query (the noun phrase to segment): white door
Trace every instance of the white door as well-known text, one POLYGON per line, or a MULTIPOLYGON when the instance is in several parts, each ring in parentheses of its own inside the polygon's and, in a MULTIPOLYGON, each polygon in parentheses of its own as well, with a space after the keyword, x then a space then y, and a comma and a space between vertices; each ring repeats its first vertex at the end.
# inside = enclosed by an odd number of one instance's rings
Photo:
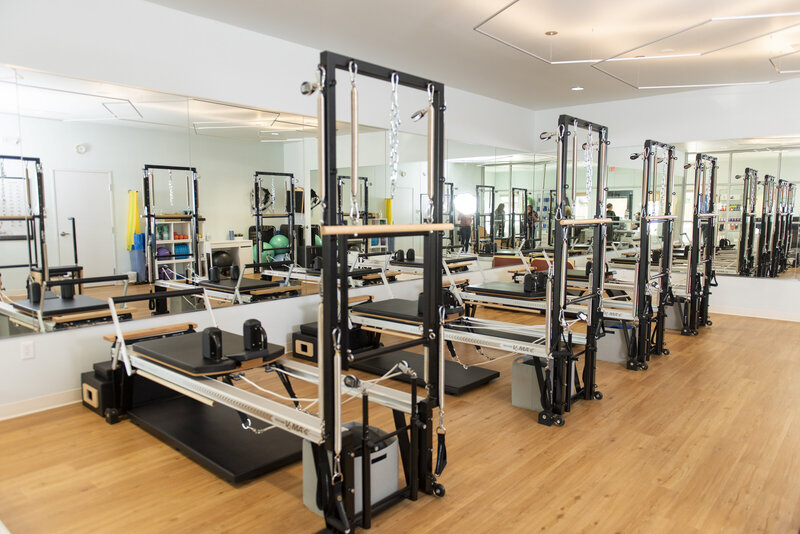
MULTIPOLYGON (((84 267, 83 277, 109 276, 115 273, 116 262, 115 258, 112 198, 110 188, 111 172, 54 171, 54 202, 56 209, 56 224, 58 235, 58 261, 60 265, 75 265, 73 238, 77 240, 77 264, 84 267), (75 223, 75 234, 73 237, 72 217, 75 223)), ((49 263, 55 265, 55 261, 51 259, 49 263)))

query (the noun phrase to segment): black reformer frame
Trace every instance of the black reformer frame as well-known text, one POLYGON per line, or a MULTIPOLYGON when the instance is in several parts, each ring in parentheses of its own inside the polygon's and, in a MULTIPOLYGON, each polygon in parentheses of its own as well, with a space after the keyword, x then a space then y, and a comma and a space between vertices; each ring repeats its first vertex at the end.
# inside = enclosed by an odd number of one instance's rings
POLYGON ((758 177, 758 171, 748 167, 742 177, 743 184, 742 213, 739 244, 738 274, 741 276, 751 276, 754 272, 754 239, 756 219, 756 208, 758 177))
POLYGON ((495 223, 495 187, 486 185, 476 185, 476 211, 474 221, 475 228, 474 251, 477 254, 485 254, 485 247, 483 250, 480 243, 488 242, 489 246, 489 255, 495 251, 495 234, 496 230, 495 223), (483 202, 484 191, 488 194, 491 200, 491 208, 489 213, 482 212, 483 202), (480 228, 486 228, 486 219, 489 219, 489 230, 487 237, 481 238, 480 233, 480 228))
MULTIPOLYGON (((633 313, 637 322, 636 329, 635 352, 630 350, 626 368, 632 370, 646 370, 651 355, 669 354, 669 350, 665 347, 665 323, 667 307, 674 303, 670 278, 672 262, 672 241, 676 217, 672 213, 674 182, 674 162, 676 158, 674 146, 648 139, 644 144, 643 157, 642 199, 640 211, 640 247, 635 271, 633 313), (650 207, 655 205, 655 196, 658 178, 658 149, 666 150, 667 167, 663 192, 664 213, 651 213, 650 207), (650 235, 649 229, 651 224, 660 224, 662 247, 658 274, 650 275, 651 258, 650 235), (658 281, 658 309, 654 312, 652 304, 652 296, 649 291, 651 283, 658 281)), ((640 156, 636 153, 632 158, 640 156)))
POLYGON ((778 183, 778 203, 776 217, 776 229, 773 247, 773 272, 775 276, 786 271, 788 268, 791 244, 794 204, 796 185, 781 178, 778 183))
POLYGON ((765 175, 763 181, 762 206, 761 218, 759 228, 759 234, 758 251, 756 259, 756 277, 770 277, 775 275, 771 273, 772 257, 772 236, 774 229, 773 221, 775 214, 775 177, 770 175, 765 175))
POLYGON ((597 390, 596 375, 597 339, 601 334, 603 317, 602 308, 602 299, 605 259, 605 245, 607 225, 612 221, 605 217, 605 204, 607 192, 607 177, 606 154, 608 142, 608 129, 604 126, 566 115, 560 115, 558 121, 558 129, 554 134, 544 133, 540 136, 544 140, 555 135, 557 140, 557 160, 554 247, 552 273, 549 277, 547 320, 547 347, 552 359, 546 370, 539 358, 534 358, 539 385, 552 384, 549 391, 542 387, 543 410, 539 414, 539 423, 547 425, 560 425, 564 423, 563 415, 571 410, 572 403, 579 399, 602 399, 602 393, 597 390), (577 154, 573 153, 573 168, 572 185, 568 184, 567 164, 570 149, 567 137, 577 135, 578 129, 596 132, 598 137, 597 175, 598 179, 594 218, 585 220, 567 219, 565 213, 568 196, 573 199, 576 192, 576 178, 575 169, 577 154), (571 227, 592 227, 594 231, 593 242, 593 265, 601 267, 591 269, 588 292, 580 297, 569 298, 567 294, 567 271, 570 231, 571 227), (579 383, 576 373, 575 363, 581 354, 574 351, 571 336, 564 319, 568 306, 587 302, 588 310, 586 321, 586 345, 582 353, 584 357, 583 384, 579 383), (571 392, 574 383, 576 393, 571 392))
MULTIPOLYGON (((432 174, 428 179, 435 198, 442 198, 444 163, 444 84, 326 51, 321 53, 319 67, 321 81, 320 122, 323 140, 320 147, 323 217, 321 230, 323 271, 320 331, 320 361, 323 371, 320 377, 323 402, 320 408, 325 425, 324 446, 312 446, 319 481, 318 496, 328 530, 335 532, 349 532, 352 524, 370 528, 371 515, 404 498, 416 500, 420 490, 426 493, 437 493, 436 477, 433 470, 433 409, 438 406, 443 392, 439 391, 439 311, 442 305, 441 283, 442 231, 442 204, 433 201, 433 225, 371 225, 358 232, 359 226, 338 226, 338 189, 336 153, 336 93, 337 71, 357 67, 357 74, 391 83, 392 78, 401 86, 429 92, 429 137, 432 174), (413 345, 424 346, 428 355, 427 375, 429 386, 427 397, 417 401, 415 378, 411 384, 412 412, 408 425, 402 413, 394 411, 396 431, 389 435, 398 435, 407 486, 381 502, 373 504, 370 499, 370 461, 364 461, 362 473, 363 511, 358 515, 354 513, 352 443, 342 442, 342 475, 331 471, 327 451, 336 452, 335 428, 341 424, 337 412, 340 401, 336 381, 339 375, 334 366, 340 359, 346 367, 346 360, 340 355, 349 355, 349 330, 347 241, 350 236, 366 237, 386 235, 421 235, 425 235, 423 336, 413 341, 413 345)), ((368 403, 365 398, 363 408, 364 428, 368 429, 368 403)), ((367 430, 361 437, 366 452, 371 441, 367 430)), ((404 348, 412 346, 412 342, 405 342, 404 348)), ((357 123, 357 110, 353 115, 357 123)), ((335 455, 334 464, 340 459, 335 455)))
MULTIPOLYGON (((293 262, 297 256, 295 246, 295 214, 296 210, 295 199, 294 175, 291 173, 286 173, 262 171, 256 171, 254 174, 254 203, 255 207, 254 211, 256 235, 256 243, 257 257, 253 259, 255 263, 262 263, 262 256, 261 258, 263 243, 262 236, 263 218, 286 218, 289 229, 288 236, 290 257, 293 262), (289 185, 288 191, 290 196, 286 208, 288 213, 262 213, 260 206, 260 198, 262 186, 260 178, 264 176, 276 177, 282 177, 288 179, 289 185)), ((260 268, 255 266, 255 272, 260 272, 260 268)), ((277 199, 273 199, 273 203, 277 202, 277 199)))
MULTIPOLYGON (((192 167, 145 164, 143 170, 144 209, 146 222, 146 246, 148 250, 148 282, 153 283, 158 279, 158 270, 155 240, 157 219, 189 221, 192 227, 192 247, 191 254, 193 258, 192 264, 193 272, 199 274, 200 261, 199 246, 198 182, 196 168, 192 167), (190 213, 182 216, 176 215, 158 215, 154 213, 154 191, 151 191, 153 170, 162 170, 184 172, 189 172, 191 181, 190 188, 190 213)), ((173 254, 173 256, 186 256, 186 254, 173 254)))
POLYGON ((30 180, 26 173, 26 190, 29 213, 25 215, 11 216, 0 216, 0 220, 12 222, 21 221, 26 222, 26 236, 29 264, 20 264, 0 265, 0 269, 24 268, 40 268, 45 281, 49 280, 49 270, 45 226, 44 175, 40 158, 9 155, 0 155, 1 160, 18 161, 25 165, 33 162, 36 171, 37 213, 32 213, 31 201, 30 180))
MULTIPOLYGON (((682 335, 697 335, 699 326, 712 326, 709 318, 710 288, 716 285, 714 265, 716 247, 715 240, 715 228, 717 217, 715 210, 718 165, 716 157, 705 154, 697 153, 694 165, 695 170, 692 227, 692 241, 687 266, 686 289, 689 301, 678 299, 682 304, 682 335)), ((752 250, 752 234, 750 234, 750 246, 752 250)), ((688 163, 686 168, 692 167, 688 163)))
POLYGON ((527 195, 528 191, 526 188, 512 187, 510 201, 510 248, 517 248, 520 244, 524 244, 527 238, 527 195), (519 205, 518 207, 517 196, 521 193, 522 199, 522 211, 518 214, 519 205), (519 233, 517 233, 517 225, 519 225, 519 233))

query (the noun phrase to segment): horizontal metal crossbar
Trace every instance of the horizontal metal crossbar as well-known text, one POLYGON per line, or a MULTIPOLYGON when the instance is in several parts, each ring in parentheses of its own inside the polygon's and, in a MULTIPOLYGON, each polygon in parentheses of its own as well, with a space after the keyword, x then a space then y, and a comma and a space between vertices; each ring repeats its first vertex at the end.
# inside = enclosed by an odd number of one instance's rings
POLYGON ((134 352, 131 356, 132 366, 195 394, 253 417, 315 443, 322 443, 324 439, 322 433, 322 422, 320 418, 255 394, 207 377, 195 378, 172 370, 138 356, 134 352))

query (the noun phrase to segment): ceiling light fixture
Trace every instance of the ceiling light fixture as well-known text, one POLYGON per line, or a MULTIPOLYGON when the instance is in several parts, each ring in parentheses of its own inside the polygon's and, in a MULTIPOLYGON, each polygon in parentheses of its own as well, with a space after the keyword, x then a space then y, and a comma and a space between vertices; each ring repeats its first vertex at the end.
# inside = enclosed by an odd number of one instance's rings
POLYGON ((748 19, 769 18, 785 17, 796 16, 800 16, 800 12, 788 12, 786 13, 777 13, 765 14, 745 15, 733 16, 719 17, 715 17, 711 18, 711 21, 721 21, 744 20, 748 19))
POLYGON ((773 83, 770 81, 758 81, 756 82, 744 82, 736 83, 738 82, 724 83, 700 84, 674 85, 646 86, 637 87, 639 89, 668 89, 701 88, 732 86, 743 85, 763 85, 773 83))
POLYGON ((271 135, 276 136, 281 135, 277 132, 271 132, 271 135))
POLYGON ((579 86, 575 86, 570 89, 573 91, 583 91, 584 89, 583 87, 579 86))
POLYGON ((545 34, 547 36, 554 36, 558 34, 558 32, 556 31, 552 31, 552 30, 550 31, 546 31, 545 34))

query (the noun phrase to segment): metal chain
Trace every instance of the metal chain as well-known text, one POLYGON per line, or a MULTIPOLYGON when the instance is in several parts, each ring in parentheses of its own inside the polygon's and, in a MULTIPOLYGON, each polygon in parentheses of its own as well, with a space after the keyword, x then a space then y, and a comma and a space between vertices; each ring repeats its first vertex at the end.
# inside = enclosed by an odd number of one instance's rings
POLYGON ((171 208, 172 207, 174 207, 174 190, 172 172, 173 171, 169 170, 168 179, 169 200, 171 208))
POLYGON ((273 175, 271 183, 271 198, 269 203, 268 203, 272 213, 275 213, 276 197, 276 191, 275 178, 273 175))
POLYGON ((390 198, 394 199, 396 188, 396 184, 398 176, 399 154, 399 127, 401 123, 398 100, 399 94, 398 88, 399 84, 399 77, 397 73, 393 73, 391 77, 391 88, 392 94, 390 112, 390 120, 389 137, 390 151, 389 155, 391 171, 390 180, 390 198))
POLYGON ((586 171, 586 194, 587 200, 591 198, 593 177, 592 162, 593 147, 592 136, 592 125, 588 124, 588 132, 587 141, 584 152, 584 156, 586 171))
POLYGON ((667 169, 669 153, 666 153, 661 163, 659 163, 658 156, 658 149, 657 147, 655 152, 656 176, 656 182, 659 188, 660 198, 659 204, 660 208, 659 214, 665 214, 667 202, 666 195, 667 169))

